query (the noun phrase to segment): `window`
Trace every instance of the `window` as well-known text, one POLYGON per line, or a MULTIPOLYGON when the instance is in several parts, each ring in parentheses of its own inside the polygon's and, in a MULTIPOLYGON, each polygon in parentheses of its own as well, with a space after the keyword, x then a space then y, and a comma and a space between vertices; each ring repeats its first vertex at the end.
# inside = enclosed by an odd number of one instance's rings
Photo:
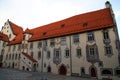
POLYGON ((38 42, 38 48, 41 48, 42 46, 42 42, 38 42))
POLYGON ((50 56, 50 51, 47 51, 47 57, 49 60, 50 56))
POLYGON ((31 57, 33 57, 33 52, 31 52, 31 57))
POLYGON ((14 44, 13 49, 14 52, 16 47, 16 46, 14 44))
POLYGON ((6 42, 3 42, 3 47, 7 46, 6 45, 6 42))
POLYGON ((103 62, 101 61, 99 61, 98 65, 99 67, 103 67, 103 62))
POLYGON ((68 57, 70 56, 69 51, 69 49, 66 49, 65 52, 65 56, 68 57))
POLYGON ((94 41, 94 36, 93 32, 89 32, 88 35, 88 41, 94 41))
POLYGON ((17 52, 15 55, 15 61, 17 58, 17 52))
POLYGON ((90 48, 90 52, 89 52, 91 56, 94 56, 95 54, 95 49, 96 48, 92 47, 90 48))
POLYGON ((81 69, 81 75, 85 75, 85 68, 83 66, 81 69))
POLYGON ((105 46, 105 54, 108 55, 112 55, 112 48, 109 44, 109 46, 105 46))
POLYGON ((12 61, 14 58, 14 54, 12 54, 12 61))
POLYGON ((54 39, 51 39, 50 42, 50 46, 54 46, 55 44, 55 43, 54 39))
POLYGON ((120 69, 118 68, 119 69, 116 68, 115 70, 115 74, 118 76, 120 76, 120 69))
POLYGON ((104 30, 103 32, 103 36, 105 40, 109 39, 109 34, 107 30, 104 30))
POLYGON ((84 23, 83 26, 83 27, 87 27, 88 23, 84 23))
POLYGON ((97 45, 95 44, 93 45, 87 45, 86 50, 87 56, 87 60, 90 62, 98 62, 99 61, 99 57, 97 45))
POLYGON ((54 57, 60 57, 60 53, 61 55, 60 50, 60 49, 55 49, 54 57))
POLYGON ((21 48, 21 44, 18 45, 18 50, 22 49, 21 48))
POLYGON ((30 49, 34 48, 33 47, 33 43, 31 41, 30 45, 30 49))
POLYGON ((9 34, 9 38, 11 38, 11 34, 9 34))
POLYGON ((61 37, 61 45, 65 45, 66 43, 66 37, 61 37))
POLYGON ((20 60, 21 55, 19 53, 18 57, 20 60))
POLYGON ((80 57, 81 55, 81 50, 82 49, 78 48, 76 50, 77 57, 80 57))
POLYGON ((42 58, 41 57, 41 51, 39 51, 38 54, 38 59, 42 58))
POLYGON ((111 68, 107 68, 109 69, 103 69, 101 70, 101 74, 104 76, 108 76, 113 74, 113 72, 111 68))
POLYGON ((73 41, 74 43, 78 43, 79 41, 79 35, 74 35, 73 37, 73 41))
POLYGON ((11 58, 11 54, 9 54, 9 61, 11 58))

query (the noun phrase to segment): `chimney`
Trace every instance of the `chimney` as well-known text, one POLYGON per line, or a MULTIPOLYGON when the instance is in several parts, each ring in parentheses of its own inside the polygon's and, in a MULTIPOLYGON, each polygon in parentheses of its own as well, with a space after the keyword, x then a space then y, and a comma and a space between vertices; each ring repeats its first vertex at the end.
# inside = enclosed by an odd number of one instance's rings
POLYGON ((107 2, 105 4, 106 8, 111 8, 111 5, 109 1, 105 1, 107 2))

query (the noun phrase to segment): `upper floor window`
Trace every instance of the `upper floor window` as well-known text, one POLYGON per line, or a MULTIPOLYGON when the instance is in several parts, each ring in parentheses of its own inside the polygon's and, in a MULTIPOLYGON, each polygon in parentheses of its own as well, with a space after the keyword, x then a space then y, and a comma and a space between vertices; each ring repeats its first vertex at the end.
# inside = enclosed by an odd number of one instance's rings
POLYGON ((79 41, 79 35, 74 35, 73 37, 73 41, 74 43, 78 43, 79 41))
POLYGON ((7 46, 6 45, 6 42, 3 42, 3 47, 7 46))
POLYGON ((49 60, 50 56, 50 51, 47 51, 47 57, 49 60))
POLYGON ((16 47, 16 46, 14 44, 13 49, 14 52, 16 47))
POLYGON ((9 38, 11 38, 11 34, 9 34, 9 38))
POLYGON ((66 49, 65 52, 65 57, 69 57, 70 56, 69 49, 66 49))
POLYGON ((33 52, 31 52, 31 57, 33 57, 33 52))
POLYGON ((33 47, 33 42, 31 42, 30 45, 30 49, 34 48, 33 47))
POLYGON ((12 54, 12 61, 14 58, 14 54, 12 54))
POLYGON ((38 54, 38 59, 42 58, 41 57, 41 51, 39 51, 38 54))
POLYGON ((88 41, 94 41, 94 33, 93 32, 89 32, 88 35, 88 41))
POLYGON ((11 58, 11 54, 9 54, 9 61, 11 58))
POLYGON ((61 37, 61 45, 65 45, 66 43, 66 37, 61 37))
POLYGON ((105 46, 105 54, 109 56, 113 54, 112 52, 112 48, 109 44, 108 46, 105 46))
POLYGON ((21 44, 18 45, 18 50, 22 49, 21 48, 21 44))
POLYGON ((41 48, 42 46, 42 42, 40 42, 42 41, 38 42, 38 48, 41 48))
POLYGON ((15 55, 15 61, 17 58, 17 52, 15 55))
POLYGON ((61 53, 60 49, 55 49, 54 56, 55 57, 59 58, 61 54, 61 53))
POLYGON ((56 40, 52 39, 50 41, 50 46, 54 46, 55 45, 55 41, 56 40))
POLYGON ((6 56, 6 61, 8 58, 8 53, 6 56))
POLYGON ((76 50, 77 57, 80 57, 81 55, 81 50, 82 49, 78 48, 76 50))
POLYGON ((109 35, 108 30, 104 30, 103 32, 103 36, 105 40, 109 39, 109 35))

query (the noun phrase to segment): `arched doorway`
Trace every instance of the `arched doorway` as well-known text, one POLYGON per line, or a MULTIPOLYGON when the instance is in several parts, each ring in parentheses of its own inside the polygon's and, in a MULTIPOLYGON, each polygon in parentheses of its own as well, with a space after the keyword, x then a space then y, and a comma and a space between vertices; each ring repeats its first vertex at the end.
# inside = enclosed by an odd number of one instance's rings
POLYGON ((97 77, 96 70, 93 66, 90 70, 91 77, 97 77))
POLYGON ((49 66, 48 65, 47 72, 51 72, 51 67, 49 66))
POLYGON ((66 75, 67 71, 66 67, 63 65, 61 65, 59 69, 59 74, 62 75, 66 75))

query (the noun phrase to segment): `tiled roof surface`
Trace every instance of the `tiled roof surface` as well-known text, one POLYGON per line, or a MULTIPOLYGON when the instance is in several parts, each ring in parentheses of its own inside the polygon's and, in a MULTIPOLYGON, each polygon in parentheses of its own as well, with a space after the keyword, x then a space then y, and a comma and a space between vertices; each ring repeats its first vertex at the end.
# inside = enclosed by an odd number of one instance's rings
POLYGON ((12 45, 21 43, 23 39, 23 33, 18 34, 9 44, 12 45))
POLYGON ((23 31, 22 27, 21 27, 10 21, 9 20, 10 25, 12 28, 14 34, 17 35, 20 33, 24 32, 23 31))
POLYGON ((17 36, 9 43, 10 45, 17 44, 21 43, 23 39, 23 29, 21 27, 10 21, 9 22, 11 27, 13 31, 13 33, 17 36))
POLYGON ((30 41, 32 41, 42 39, 55 37, 60 36, 74 34, 88 31, 100 29, 104 28, 113 27, 114 25, 110 11, 110 9, 108 8, 104 8, 106 9, 103 9, 95 11, 82 14, 71 17, 60 21, 56 22, 46 25, 35 28, 30 30, 33 35, 32 36, 29 40, 30 41))
POLYGON ((32 34, 32 31, 31 30, 27 28, 24 32, 25 33, 32 34))
POLYGON ((37 62, 35 59, 26 53, 22 52, 23 55, 27 57, 27 58, 33 62, 37 62))
POLYGON ((8 42, 9 42, 9 40, 8 36, 0 32, 0 40, 2 40, 8 42))

